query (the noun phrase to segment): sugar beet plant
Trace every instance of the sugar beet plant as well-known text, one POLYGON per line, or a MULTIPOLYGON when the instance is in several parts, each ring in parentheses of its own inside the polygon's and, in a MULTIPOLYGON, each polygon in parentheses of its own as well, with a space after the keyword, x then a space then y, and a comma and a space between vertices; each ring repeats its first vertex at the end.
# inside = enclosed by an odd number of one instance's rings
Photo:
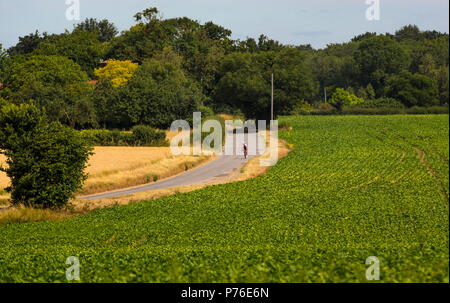
POLYGON ((82 185, 87 176, 84 172, 88 158, 91 153, 91 148, 85 141, 78 132, 57 122, 48 122, 44 113, 32 104, 26 104, 16 105, 3 102, 0 111, 0 152, 7 157, 6 166, 1 168, 11 180, 11 185, 7 190, 11 195, 12 203, 41 208, 60 208, 66 205, 69 199, 82 185))
POLYGON ((419 116, 375 116, 289 117, 279 121, 293 128, 280 131, 280 137, 294 146, 295 150, 282 159, 263 176, 245 181, 208 187, 201 190, 125 206, 118 206, 62 222, 45 222, 0 226, 0 282, 66 282, 66 259, 70 256, 79 257, 81 282, 367 282, 365 261, 370 255, 380 259, 380 282, 449 282, 449 204, 448 199, 449 115, 419 116))

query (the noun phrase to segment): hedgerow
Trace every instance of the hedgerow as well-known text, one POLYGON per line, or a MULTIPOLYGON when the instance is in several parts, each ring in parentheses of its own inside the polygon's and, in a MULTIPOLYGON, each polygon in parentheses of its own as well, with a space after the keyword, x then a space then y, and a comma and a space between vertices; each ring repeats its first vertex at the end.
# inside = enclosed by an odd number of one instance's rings
POLYGON ((340 112, 336 109, 316 109, 307 112, 303 111, 299 112, 299 115, 331 116, 338 115, 415 115, 422 114, 420 115, 439 114, 448 114, 449 110, 448 106, 417 107, 406 108, 396 107, 364 107, 357 105, 358 106, 344 107, 340 112))
POLYGON ((84 130, 81 132, 83 137, 87 140, 98 146, 167 146, 166 135, 164 131, 158 131, 151 127, 143 125, 133 127, 132 132, 128 132, 116 130, 112 131, 103 129, 104 130, 84 130))

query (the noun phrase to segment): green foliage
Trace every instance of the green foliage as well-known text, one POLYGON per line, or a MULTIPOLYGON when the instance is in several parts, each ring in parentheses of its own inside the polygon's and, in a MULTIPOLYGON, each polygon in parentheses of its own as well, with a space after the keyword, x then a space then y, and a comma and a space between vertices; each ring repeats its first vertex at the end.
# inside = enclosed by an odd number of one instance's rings
POLYGON ((64 85, 68 83, 81 82, 81 81, 85 82, 89 79, 86 74, 82 72, 79 66, 71 60, 60 56, 31 56, 27 57, 21 57, 14 60, 12 65, 10 68, 7 80, 13 92, 22 89, 25 85, 31 81, 42 82, 46 82, 52 85, 64 85))
POLYGON ((359 88, 357 92, 357 96, 365 100, 374 100, 375 98, 375 91, 372 86, 371 84, 368 84, 366 88, 362 87, 359 88))
POLYGON ((193 78, 199 82, 205 93, 209 93, 213 90, 220 62, 225 54, 232 49, 232 42, 230 38, 232 32, 209 21, 203 25, 187 18, 177 18, 162 20, 158 18, 158 9, 152 8, 136 14, 135 18, 138 23, 112 42, 110 50, 107 57, 122 60, 130 60, 141 63, 148 59, 153 57, 164 51, 167 47, 171 48, 179 55, 183 57, 182 64, 183 69, 193 78))
POLYGON ((413 107, 406 109, 406 113, 409 114, 417 115, 418 114, 424 115, 435 114, 449 114, 449 109, 447 105, 447 107, 437 106, 427 107, 423 107, 413 106, 413 107))
POLYGON ((204 105, 200 106, 198 111, 201 112, 203 118, 207 117, 211 117, 214 116, 214 110, 207 106, 202 106, 204 105))
POLYGON ((94 18, 86 18, 84 21, 76 25, 74 30, 77 31, 77 30, 93 32, 97 34, 99 42, 109 42, 119 33, 115 25, 106 19, 99 21, 94 18))
POLYGON ((438 90, 436 84, 429 78, 423 75, 417 74, 413 74, 407 71, 402 71, 400 74, 391 76, 387 82, 386 95, 400 101, 405 105, 409 107, 414 106, 430 106, 439 104, 438 97, 438 90))
POLYGON ((404 108, 394 107, 362 107, 354 106, 356 107, 351 107, 343 108, 340 114, 345 115, 401 115, 406 114, 406 112, 404 108))
POLYGON ((392 98, 382 97, 384 98, 374 99, 369 99, 364 101, 364 102, 350 107, 367 108, 391 108, 404 109, 405 107, 401 102, 392 98))
POLYGON ((156 7, 152 7, 147 9, 146 9, 141 12, 137 13, 134 17, 137 22, 139 21, 145 20, 146 23, 150 23, 158 20, 158 16, 159 12, 157 8, 156 7))
POLYGON ((112 40, 110 49, 106 57, 121 60, 129 60, 141 63, 146 59, 151 58, 163 49, 176 33, 173 29, 164 22, 161 22, 158 17, 158 10, 155 8, 151 8, 136 14, 135 18, 138 24, 125 31, 118 37, 112 40))
POLYGON ((270 105, 270 81, 267 75, 269 71, 261 72, 261 67, 256 54, 242 53, 232 53, 226 57, 222 63, 220 80, 214 91, 214 98, 216 107, 218 108, 226 106, 239 109, 248 117, 255 118, 262 115, 265 117, 265 113, 270 105))
POLYGON ((0 264, 9 264, 0 271, 0 282, 67 282, 65 276, 67 256, 78 256, 82 265, 81 282, 242 282, 304 283, 311 282, 367 282, 365 260, 370 256, 377 256, 381 263, 381 282, 391 283, 406 282, 448 282, 449 253, 448 248, 448 200, 449 116, 347 116, 343 117, 288 117, 280 119, 294 129, 280 131, 280 136, 296 148, 263 176, 242 182, 213 186, 201 190, 140 203, 100 210, 92 214, 58 223, 35 223, 0 227, 0 264), (426 165, 413 147, 425 155, 426 165))
POLYGON ((355 36, 351 41, 353 42, 357 42, 362 41, 366 39, 371 38, 377 36, 377 33, 375 32, 366 32, 366 33, 355 36))
POLYGON ((335 108, 326 108, 307 110, 309 111, 303 110, 299 111, 293 114, 302 115, 331 116, 332 115, 415 115, 422 114, 420 115, 439 114, 448 114, 449 110, 448 106, 419 107, 415 106, 410 108, 406 108, 400 103, 401 107, 399 106, 397 100, 397 103, 392 103, 390 102, 383 106, 383 103, 378 104, 369 102, 368 106, 364 103, 354 106, 344 107, 340 112, 335 108))
POLYGON ((132 132, 119 131, 117 130, 112 131, 104 129, 102 130, 83 130, 81 133, 83 137, 92 144, 96 146, 167 146, 166 135, 164 131, 158 131, 148 126, 141 125, 133 127, 132 132))
MULTIPOLYGON (((13 57, 0 58, 0 82, 8 86, 8 66, 31 60, 32 55, 55 55, 72 59, 91 79, 102 58, 139 63, 139 74, 129 83, 132 72, 121 66, 117 70, 100 69, 110 75, 99 75, 101 82, 96 85, 94 95, 73 76, 75 85, 60 91, 60 84, 37 83, 32 79, 33 88, 28 89, 21 95, 4 88, 0 95, 5 98, 12 96, 17 103, 28 102, 32 97, 39 106, 45 106, 51 118, 76 127, 130 128, 135 125, 144 124, 165 129, 174 119, 189 119, 201 103, 217 112, 245 115, 249 118, 268 119, 270 114, 271 72, 275 73, 275 115, 286 115, 292 113, 313 113, 306 105, 304 110, 297 106, 302 99, 312 106, 331 98, 337 88, 341 88, 365 100, 396 98, 406 106, 428 107, 438 104, 445 107, 449 102, 449 34, 433 31, 422 31, 415 25, 404 26, 394 34, 378 34, 369 32, 356 36, 348 42, 328 44, 326 48, 317 50, 308 45, 284 45, 264 35, 244 40, 231 40, 231 31, 212 22, 201 23, 186 17, 163 19, 157 8, 148 8, 134 15, 137 24, 117 35, 116 27, 107 20, 86 19, 71 32, 55 35, 34 33, 19 39, 19 43, 7 52, 13 57), (405 75, 402 71, 409 71, 413 76, 405 75), (117 87, 113 88, 107 78, 117 87), (429 93, 428 102, 424 97, 429 93)), ((37 71, 30 65, 29 74, 40 73, 42 66, 37 63, 37 71)), ((391 108, 374 104, 385 109, 391 108)))
POLYGON ((355 62, 359 69, 359 76, 363 85, 371 84, 379 97, 384 82, 387 75, 398 73, 409 66, 409 59, 407 54, 403 48, 394 40, 387 36, 376 36, 362 41, 359 45, 358 49, 355 53, 355 62))
POLYGON ((6 105, 9 105, 10 103, 10 101, 8 101, 2 98, 0 98, 0 108, 1 108, 6 105))
POLYGON ((82 70, 87 73, 90 77, 94 77, 94 70, 100 61, 104 57, 106 50, 105 45, 98 41, 98 34, 99 33, 81 30, 76 30, 72 33, 67 32, 57 36, 55 36, 40 43, 39 46, 34 53, 42 55, 53 56, 63 56, 72 60, 76 63, 81 66, 82 70))
POLYGON ((16 103, 26 103, 33 99, 35 104, 41 108, 46 108, 49 118, 54 121, 59 121, 73 127, 80 126, 95 125, 96 123, 94 110, 91 99, 92 89, 87 83, 88 77, 81 69, 79 65, 64 57, 58 56, 50 56, 34 55, 36 56, 18 57, 15 59, 6 67, 4 84, 6 88, 0 92, 3 97, 7 97, 16 103))
POLYGON ((31 33, 28 35, 21 37, 19 37, 19 42, 14 46, 9 48, 7 53, 11 56, 22 55, 26 55, 33 52, 34 50, 38 48, 39 44, 46 39, 47 35, 45 32, 43 37, 42 37, 36 29, 35 33, 31 33))
POLYGON ((111 131, 106 129, 90 129, 81 131, 81 134, 84 139, 89 142, 93 145, 98 146, 132 146, 133 141, 134 141, 132 137, 132 133, 126 132, 122 132, 118 130, 111 131))
POLYGON ((92 96, 92 102, 95 109, 97 120, 99 125, 104 128, 111 127, 119 127, 122 125, 117 120, 118 115, 124 114, 118 105, 120 104, 121 100, 121 89, 114 87, 113 83, 108 79, 105 80, 98 83, 94 87, 94 92, 92 96))
POLYGON ((439 100, 441 105, 449 105, 449 67, 444 67, 439 68, 437 74, 437 83, 439 91, 439 100))
POLYGON ((153 128, 149 126, 143 125, 137 125, 132 128, 132 131, 135 142, 135 144, 143 146, 161 145, 165 143, 166 135, 167 134, 163 131, 157 131, 153 128))
POLYGON ((292 115, 308 115, 314 110, 312 106, 307 102, 304 100, 302 100, 296 104, 291 112, 292 115))
POLYGON ((220 80, 215 89, 214 94, 215 103, 218 108, 225 106, 240 109, 248 118, 265 119, 270 119, 271 72, 274 71, 274 80, 275 84, 274 97, 276 99, 275 114, 289 113, 301 99, 311 100, 317 87, 310 70, 303 62, 303 57, 300 51, 296 49, 284 49, 277 53, 273 52, 262 52, 253 54, 249 53, 234 53, 227 56, 222 63, 220 75, 220 80))
POLYGON ((405 39, 416 40, 421 40, 422 36, 419 28, 415 25, 408 25, 403 27, 399 30, 395 32, 395 37, 398 41, 407 40, 405 39))
MULTIPOLYGON (((320 83, 320 90, 318 94, 322 100, 324 97, 324 88, 329 87, 342 87, 346 88, 350 86, 365 86, 360 83, 359 70, 358 66, 355 60, 355 53, 359 44, 357 43, 343 43, 342 45, 338 44, 331 44, 326 49, 312 53, 309 57, 307 61, 315 77, 320 83)), ((332 96, 332 91, 327 91, 328 96, 332 96)))
POLYGON ((336 107, 339 112, 344 106, 355 105, 359 104, 364 102, 364 100, 345 90, 340 88, 337 88, 329 102, 331 104, 336 107))
POLYGON ((162 129, 166 129, 170 127, 171 123, 176 120, 189 118, 199 107, 204 97, 198 84, 187 76, 180 67, 179 61, 167 60, 166 56, 163 55, 146 61, 137 69, 129 83, 121 92, 121 100, 117 104, 113 105, 116 109, 117 115, 114 122, 119 124, 125 127, 138 124, 143 124, 162 129))
POLYGON ((48 123, 45 117, 39 109, 33 105, 25 104, 18 105, 11 104, 0 107, 0 151, 7 157, 6 166, 1 168, 11 180, 11 185, 7 190, 11 195, 12 204, 21 204, 38 208, 63 208, 76 191, 80 189, 87 176, 84 172, 88 158, 91 154, 91 148, 76 131, 56 122, 48 123))
POLYGON ((175 18, 162 21, 160 21, 160 26, 162 26, 168 34, 166 45, 174 50, 177 54, 183 58, 182 63, 183 69, 194 79, 200 83, 204 93, 209 93, 213 90, 220 63, 226 53, 231 47, 231 41, 229 38, 232 32, 210 22, 202 25, 196 21, 191 20, 187 18, 175 18))

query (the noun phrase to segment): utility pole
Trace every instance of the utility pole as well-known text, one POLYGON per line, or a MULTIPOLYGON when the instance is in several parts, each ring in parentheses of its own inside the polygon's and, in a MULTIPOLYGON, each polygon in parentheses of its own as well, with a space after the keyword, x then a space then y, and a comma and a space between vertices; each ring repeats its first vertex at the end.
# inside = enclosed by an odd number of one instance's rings
POLYGON ((327 90, 325 86, 324 88, 325 102, 326 104, 327 102, 327 90))
POLYGON ((272 86, 271 91, 271 124, 274 119, 274 75, 272 71, 271 78, 271 82, 272 86))

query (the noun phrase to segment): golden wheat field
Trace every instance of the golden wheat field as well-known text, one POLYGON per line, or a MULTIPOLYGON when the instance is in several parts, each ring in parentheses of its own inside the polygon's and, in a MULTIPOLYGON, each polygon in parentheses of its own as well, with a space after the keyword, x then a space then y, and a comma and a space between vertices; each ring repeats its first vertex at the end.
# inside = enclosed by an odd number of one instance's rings
MULTIPOLYGON (((0 200, 5 199, 5 194, 4 188, 8 186, 9 184, 9 179, 4 172, 0 172, 0 200)), ((3 165, 4 165, 6 159, 3 154, 2 156, 0 153, 0 166, 3 165)))
MULTIPOLYGON (((91 156, 86 172, 90 175, 85 183, 80 195, 87 195, 122 188, 153 182, 181 173, 187 170, 204 163, 212 158, 208 156, 173 156, 170 151, 170 147, 95 147, 93 156, 91 156)), ((9 179, 4 172, 0 172, 0 199, 5 197, 5 192, 2 190, 9 185, 9 179)), ((4 164, 5 160, 4 156, 0 154, 0 164, 4 164)))

